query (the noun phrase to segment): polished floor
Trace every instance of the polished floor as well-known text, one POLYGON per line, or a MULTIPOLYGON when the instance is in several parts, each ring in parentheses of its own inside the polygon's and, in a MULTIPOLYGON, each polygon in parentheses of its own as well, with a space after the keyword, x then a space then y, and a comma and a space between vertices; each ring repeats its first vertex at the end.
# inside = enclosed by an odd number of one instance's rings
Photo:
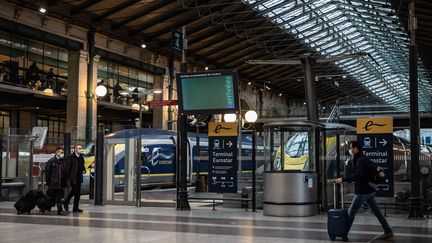
MULTIPOLYGON (((77 214, 70 213, 66 216, 58 216, 54 213, 41 214, 37 210, 28 215, 16 215, 12 202, 0 202, 0 243, 19 242, 129 242, 150 242, 167 243, 171 242, 212 243, 260 242, 264 243, 295 242, 329 242, 325 214, 313 217, 287 218, 263 216, 262 211, 255 212, 246 212, 240 209, 226 209, 221 207, 214 211, 207 207, 200 207, 194 205, 192 211, 177 211, 171 208, 149 207, 138 208, 129 206, 105 206, 81 205, 85 213, 77 214)), ((387 218, 395 233, 394 242, 432 242, 432 221, 427 219, 423 220, 407 220, 404 215, 392 215, 387 218)), ((374 216, 366 212, 358 215, 349 237, 351 242, 371 242, 382 230, 374 216)))

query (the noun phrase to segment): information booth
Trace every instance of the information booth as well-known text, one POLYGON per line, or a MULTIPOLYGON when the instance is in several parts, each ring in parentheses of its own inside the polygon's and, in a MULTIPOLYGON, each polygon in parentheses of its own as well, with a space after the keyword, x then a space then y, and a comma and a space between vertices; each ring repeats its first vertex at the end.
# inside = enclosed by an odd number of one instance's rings
POLYGON ((270 216, 309 216, 318 214, 319 211, 320 191, 318 184, 319 174, 319 157, 323 153, 322 138, 324 135, 324 125, 309 121, 272 121, 264 124, 265 146, 265 158, 263 214, 270 216))

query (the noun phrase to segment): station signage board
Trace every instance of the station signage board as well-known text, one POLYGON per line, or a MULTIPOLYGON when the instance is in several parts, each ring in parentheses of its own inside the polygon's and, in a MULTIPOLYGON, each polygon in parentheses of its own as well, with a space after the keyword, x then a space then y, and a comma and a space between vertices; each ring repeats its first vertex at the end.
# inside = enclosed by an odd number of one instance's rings
POLYGON ((393 197, 394 195, 393 158, 393 118, 357 118, 357 138, 363 145, 363 154, 380 167, 384 168, 385 176, 385 182, 377 187, 376 192, 376 196, 381 197, 393 197))
POLYGON ((209 163, 208 190, 209 192, 224 193, 237 193, 237 170, 238 166, 237 155, 237 123, 217 122, 210 122, 208 131, 209 141, 208 151, 209 153, 209 163))
POLYGON ((168 106, 177 105, 177 100, 151 100, 153 101, 148 101, 147 103, 149 107, 155 107, 168 106))
POLYGON ((173 30, 171 34, 172 34, 171 40, 172 48, 177 51, 182 51, 183 47, 183 37, 181 32, 173 30))

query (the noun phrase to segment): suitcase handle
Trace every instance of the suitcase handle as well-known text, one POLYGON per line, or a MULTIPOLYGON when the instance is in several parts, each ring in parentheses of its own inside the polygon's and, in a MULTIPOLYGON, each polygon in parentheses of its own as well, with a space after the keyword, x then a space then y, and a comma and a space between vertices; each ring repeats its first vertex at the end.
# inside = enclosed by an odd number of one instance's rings
MULTIPOLYGON (((344 202, 343 189, 343 183, 339 183, 341 184, 341 207, 343 210, 344 206, 344 202)), ((334 191, 334 207, 335 209, 337 208, 336 204, 337 206, 336 195, 336 182, 333 183, 334 191)))

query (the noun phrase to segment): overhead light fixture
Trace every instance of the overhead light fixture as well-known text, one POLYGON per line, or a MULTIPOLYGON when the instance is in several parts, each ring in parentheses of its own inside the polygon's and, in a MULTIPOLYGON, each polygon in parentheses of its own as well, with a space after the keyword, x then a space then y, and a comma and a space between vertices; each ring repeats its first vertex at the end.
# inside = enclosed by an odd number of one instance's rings
POLYGON ((205 68, 206 72, 209 68, 207 65, 205 68))
POLYGON ((348 77, 345 75, 342 76, 344 79, 348 77))
POLYGON ((228 114, 224 114, 223 118, 225 122, 235 122, 237 118, 237 115, 233 113, 226 113, 228 114))
POLYGON ((282 93, 279 93, 279 96, 282 96, 282 93))
POLYGON ((252 83, 253 82, 248 82, 248 85, 251 85, 252 83))
POLYGON ((95 90, 95 92, 96 96, 101 97, 105 96, 107 93, 107 88, 103 85, 98 85, 95 90))
POLYGON ((153 93, 156 94, 161 94, 162 92, 162 90, 160 89, 157 89, 153 90, 153 93))
POLYGON ((41 7, 39 8, 39 12, 45 14, 47 10, 45 8, 41 7))
POLYGON ((144 43, 142 43, 141 46, 141 48, 144 48, 142 49, 146 48, 146 44, 144 43))
POLYGON ((297 79, 298 82, 302 82, 301 81, 300 77, 299 79, 297 79))
POLYGON ((265 85, 265 89, 270 90, 272 89, 268 86, 266 85, 265 85))

